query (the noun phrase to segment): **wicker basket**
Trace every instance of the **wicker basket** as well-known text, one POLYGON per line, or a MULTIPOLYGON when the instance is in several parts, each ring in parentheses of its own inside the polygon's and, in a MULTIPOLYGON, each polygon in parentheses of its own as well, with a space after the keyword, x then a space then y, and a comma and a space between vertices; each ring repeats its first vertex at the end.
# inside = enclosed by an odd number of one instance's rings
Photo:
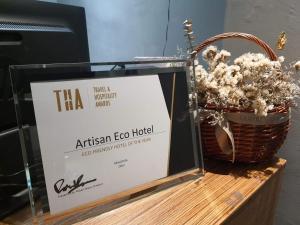
MULTIPOLYGON (((226 152, 220 145, 220 141, 217 140, 216 133, 216 126, 209 125, 209 120, 206 119, 200 123, 202 145, 205 157, 206 157, 228 161, 252 163, 264 161, 271 159, 284 142, 290 125, 290 120, 288 119, 283 122, 272 124, 251 124, 239 123, 231 121, 228 121, 232 134, 234 142, 234 152, 226 152)), ((229 38, 239 38, 251 41, 262 47, 272 61, 277 60, 277 57, 273 50, 263 41, 256 37, 250 34, 231 32, 233 33, 225 33, 209 38, 202 43, 196 46, 195 51, 191 58, 193 58, 207 46, 216 41, 229 38)), ((289 105, 275 107, 272 111, 267 112, 269 114, 279 114, 289 116, 289 105)), ((221 109, 230 113, 241 113, 242 111, 235 109, 221 109)), ((250 113, 253 115, 254 112, 250 110, 244 110, 243 113, 250 113)), ((206 109, 213 110, 219 110, 212 106, 208 108, 206 105, 206 109)), ((225 141, 230 142, 229 138, 225 141)))

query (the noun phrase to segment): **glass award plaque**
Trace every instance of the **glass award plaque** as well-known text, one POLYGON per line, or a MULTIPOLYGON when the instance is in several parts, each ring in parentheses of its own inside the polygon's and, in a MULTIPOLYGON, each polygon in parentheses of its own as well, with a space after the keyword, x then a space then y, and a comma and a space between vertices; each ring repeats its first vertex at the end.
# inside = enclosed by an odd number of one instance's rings
POLYGON ((202 155, 198 145, 200 141, 194 121, 196 110, 190 100, 194 95, 191 79, 187 74, 184 60, 166 60, 99 63, 40 64, 30 65, 16 65, 10 67, 11 79, 19 133, 32 215, 30 221, 40 223, 73 223, 97 215, 134 200, 187 180, 200 178, 203 173, 202 155))

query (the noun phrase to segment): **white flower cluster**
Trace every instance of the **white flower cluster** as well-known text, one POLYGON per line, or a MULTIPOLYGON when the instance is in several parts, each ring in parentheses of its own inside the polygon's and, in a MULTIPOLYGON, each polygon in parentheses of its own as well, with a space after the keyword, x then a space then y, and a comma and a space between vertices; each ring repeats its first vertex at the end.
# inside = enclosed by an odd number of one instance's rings
MULTIPOLYGON (((223 108, 253 109, 256 114, 260 116, 266 116, 268 111, 279 105, 293 103, 294 98, 299 95, 299 87, 292 78, 294 72, 290 70, 284 71, 281 65, 285 58, 279 56, 278 61, 272 61, 262 54, 247 53, 235 59, 233 64, 229 66, 228 62, 231 55, 229 51, 223 50, 219 51, 216 46, 209 46, 202 54, 203 58, 208 64, 207 70, 195 60, 195 74, 197 91, 200 97, 201 104, 208 104, 223 108)), ((296 63, 295 68, 298 68, 296 63)))

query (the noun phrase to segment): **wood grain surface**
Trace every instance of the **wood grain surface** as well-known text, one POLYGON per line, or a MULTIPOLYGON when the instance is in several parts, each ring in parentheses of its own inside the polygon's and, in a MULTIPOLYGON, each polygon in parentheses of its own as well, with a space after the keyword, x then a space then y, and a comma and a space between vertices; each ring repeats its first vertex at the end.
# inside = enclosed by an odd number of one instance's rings
MULTIPOLYGON (((43 221, 47 223, 70 224, 84 225, 99 224, 109 225, 114 224, 140 224, 147 225, 174 224, 178 225, 183 224, 201 224, 205 225, 214 224, 239 225, 272 225, 277 198, 279 192, 282 173, 286 160, 276 158, 272 161, 267 163, 247 165, 246 164, 234 165, 230 163, 211 161, 205 161, 206 172, 205 176, 200 179, 185 182, 132 202, 99 215, 95 215, 93 208, 84 211, 84 218, 90 217, 84 220, 81 213, 70 216, 66 216, 62 221, 58 221, 59 217, 47 218, 43 221)), ((3 220, 1 224, 24 224, 24 219, 30 217, 30 210, 26 209, 3 220)))
POLYGON ((273 223, 274 212, 280 185, 281 171, 287 161, 275 158, 272 162, 255 165, 233 165, 229 163, 215 162, 206 162, 207 168, 207 172, 202 180, 192 181, 187 182, 131 203, 101 215, 76 223, 81 225, 96 224, 141 224, 145 225, 170 224, 216 224, 253 225, 251 224, 270 225, 273 223))

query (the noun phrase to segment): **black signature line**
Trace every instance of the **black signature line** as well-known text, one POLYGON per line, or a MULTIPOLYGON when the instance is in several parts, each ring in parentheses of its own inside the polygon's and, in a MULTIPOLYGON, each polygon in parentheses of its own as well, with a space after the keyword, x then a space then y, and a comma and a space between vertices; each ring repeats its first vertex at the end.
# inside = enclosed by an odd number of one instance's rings
POLYGON ((65 184, 65 180, 64 178, 60 179, 59 180, 55 182, 54 187, 55 192, 59 194, 62 192, 64 192, 68 191, 68 194, 77 189, 77 188, 84 187, 86 184, 94 182, 98 179, 95 178, 87 181, 82 181, 82 180, 84 176, 82 173, 76 180, 73 180, 73 185, 65 184))
POLYGON ((89 183, 94 182, 98 179, 93 179, 88 181, 81 183, 83 184, 79 184, 79 186, 76 186, 70 189, 68 193, 70 193, 75 190, 81 186, 83 187, 84 186, 89 183))
POLYGON ((84 148, 71 150, 70 151, 66 151, 63 153, 67 154, 65 153, 70 153, 83 150, 89 149, 95 147, 95 148, 98 147, 104 146, 112 144, 119 142, 123 142, 127 140, 130 140, 139 138, 148 136, 153 135, 157 135, 167 132, 165 131, 159 131, 161 132, 150 133, 152 134, 141 135, 137 137, 134 137, 120 140, 116 141, 103 144, 99 145, 92 146, 84 148))

